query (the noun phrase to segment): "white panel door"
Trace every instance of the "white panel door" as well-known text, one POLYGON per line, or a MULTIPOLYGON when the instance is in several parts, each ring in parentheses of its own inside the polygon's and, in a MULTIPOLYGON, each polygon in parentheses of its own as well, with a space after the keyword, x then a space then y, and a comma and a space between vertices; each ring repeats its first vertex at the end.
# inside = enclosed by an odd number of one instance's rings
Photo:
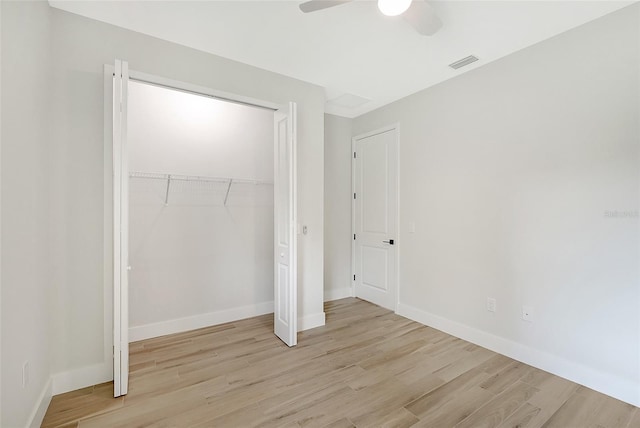
POLYGON ((127 147, 127 103, 129 72, 127 62, 116 59, 113 84, 113 205, 114 209, 113 222, 113 259, 114 273, 113 280, 114 316, 113 320, 114 368, 114 398, 128 393, 128 363, 129 359, 128 322, 128 181, 129 174, 127 147))
POLYGON ((296 103, 289 103, 288 109, 276 110, 274 120, 275 146, 274 151, 275 155, 274 164, 274 195, 275 199, 274 226, 275 233, 274 250, 274 332, 287 346, 295 346, 297 342, 297 252, 296 185, 296 103))
POLYGON ((396 310, 397 234, 397 129, 393 128, 368 135, 354 138, 354 157, 353 161, 354 177, 353 211, 354 215, 354 272, 355 296, 392 310, 396 310))

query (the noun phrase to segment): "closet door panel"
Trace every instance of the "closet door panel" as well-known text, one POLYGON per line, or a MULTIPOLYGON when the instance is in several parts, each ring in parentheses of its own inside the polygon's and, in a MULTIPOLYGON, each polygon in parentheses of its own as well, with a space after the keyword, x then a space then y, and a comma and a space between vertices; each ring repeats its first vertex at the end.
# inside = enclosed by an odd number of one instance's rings
POLYGON ((114 398, 128 393, 129 348, 128 333, 128 276, 129 272, 128 259, 128 180, 129 174, 127 144, 127 111, 129 71, 127 61, 116 60, 114 67, 113 92, 113 205, 114 209, 113 218, 113 261, 114 265, 113 284, 113 338, 114 398))
POLYGON ((297 342, 297 268, 296 261, 297 257, 296 238, 296 203, 295 199, 296 189, 295 147, 296 141, 295 116, 295 103, 290 103, 287 111, 279 110, 275 113, 274 120, 275 163, 274 167, 275 175, 274 179, 275 193, 275 226, 274 270, 275 274, 274 283, 274 332, 281 340, 289 346, 295 346, 297 342))

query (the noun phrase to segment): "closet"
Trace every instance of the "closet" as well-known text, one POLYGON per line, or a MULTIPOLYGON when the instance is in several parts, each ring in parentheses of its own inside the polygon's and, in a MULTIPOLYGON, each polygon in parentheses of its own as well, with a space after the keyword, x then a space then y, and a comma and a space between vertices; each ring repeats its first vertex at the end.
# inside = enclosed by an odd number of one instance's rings
POLYGON ((129 188, 129 340, 134 341, 207 326, 255 315, 273 312, 274 288, 274 111, 131 80, 128 89, 128 122, 127 139, 129 188))
POLYGON ((131 70, 126 61, 116 59, 113 65, 104 66, 105 150, 113 155, 105 158, 105 233, 112 236, 105 243, 105 289, 111 306, 105 308, 105 329, 112 325, 113 341, 104 347, 113 351, 114 397, 128 394, 129 342, 213 325, 273 312, 274 335, 291 348, 297 344, 298 225, 297 208, 297 104, 291 101, 281 104, 220 91, 212 88, 131 70))

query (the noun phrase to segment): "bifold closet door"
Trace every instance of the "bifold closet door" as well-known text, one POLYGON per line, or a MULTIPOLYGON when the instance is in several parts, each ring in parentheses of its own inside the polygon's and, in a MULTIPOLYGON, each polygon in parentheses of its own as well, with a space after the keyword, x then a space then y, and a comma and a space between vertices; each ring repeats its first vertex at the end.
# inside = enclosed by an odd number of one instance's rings
POLYGON ((275 144, 274 151, 275 156, 274 163, 275 168, 274 181, 274 224, 275 233, 274 241, 274 332, 287 346, 295 346, 297 342, 297 261, 296 170, 296 104, 291 102, 286 109, 281 109, 275 112, 274 121, 275 144))
POLYGON ((114 269, 113 282, 113 306, 114 310, 113 325, 114 398, 128 393, 128 366, 129 356, 128 333, 128 187, 129 170, 128 165, 127 136, 127 103, 129 72, 127 62, 116 60, 113 83, 113 205, 114 209, 113 218, 113 265, 114 269))

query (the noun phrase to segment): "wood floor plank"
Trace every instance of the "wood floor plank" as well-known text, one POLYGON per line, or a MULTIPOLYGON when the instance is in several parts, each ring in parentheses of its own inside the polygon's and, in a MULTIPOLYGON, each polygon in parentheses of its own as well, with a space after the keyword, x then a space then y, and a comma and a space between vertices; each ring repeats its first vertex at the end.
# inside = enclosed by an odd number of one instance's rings
POLYGON ((597 409, 592 418, 590 424, 597 425, 607 428, 611 428, 626 427, 633 417, 636 408, 633 406, 610 397, 599 394, 602 397, 597 406, 597 409))
POLYGON ((466 391, 478 385, 490 376, 479 368, 475 368, 466 372, 449 382, 444 384, 438 388, 422 396, 405 407, 415 415, 421 418, 438 407, 455 398, 466 391))
MULTIPOLYGON (((481 406, 473 413, 456 425, 456 428, 464 428, 483 427, 492 428, 497 427, 529 399, 540 391, 532 386, 520 381, 516 382, 485 404, 481 406)), ((482 386, 483 389, 488 390, 482 386)))
POLYGON ((113 383, 106 383, 53 397, 41 426, 49 428, 133 427, 138 426, 162 428, 209 427, 235 428, 250 427, 298 428, 303 427, 359 428, 366 427, 498 427, 563 427, 640 428, 640 409, 431 328, 416 323, 375 305, 353 298, 325 303, 326 326, 299 333, 297 347, 289 348, 273 335, 273 315, 267 315, 138 342, 130 343, 130 370, 129 393, 126 397, 112 398, 113 383))
POLYGON ((53 410, 51 416, 43 421, 42 427, 56 427, 78 421, 87 414, 94 415, 100 415, 123 407, 123 398, 114 399, 113 397, 102 397, 92 394, 81 399, 70 402, 66 402, 59 406, 56 406, 57 403, 49 407, 53 410))
POLYGON ((423 413, 419 423, 414 426, 418 427, 453 427, 467 418, 481 406, 490 401, 495 395, 484 389, 477 386, 463 392, 440 406, 435 407, 423 413))
MULTIPOLYGON (((466 350, 457 353, 457 356, 449 356, 447 364, 432 372, 447 382, 453 379, 487 361, 493 357, 496 354, 486 349, 481 348, 468 351, 466 350)), ((442 362, 447 361, 445 354, 440 357, 442 362)))
POLYGON ((482 383, 480 386, 495 394, 501 393, 503 391, 508 387, 514 384, 516 381, 525 376, 531 371, 531 367, 522 363, 514 361, 502 370, 498 372, 482 383))
POLYGON ((342 418, 332 423, 325 426, 325 428, 355 428, 355 425, 347 418, 342 418))
POLYGON ((598 403, 598 398, 597 394, 583 394, 574 392, 569 398, 542 426, 546 428, 587 427, 598 403))
POLYGON ((420 420, 414 415, 402 407, 390 412, 382 411, 375 411, 369 414, 367 418, 361 418, 357 420, 357 428, 372 428, 376 427, 389 428, 406 428, 414 426, 420 420))
POLYGON ((532 428, 539 428, 545 424, 551 417, 572 395, 576 393, 577 385, 565 379, 560 378, 549 373, 538 370, 521 379, 521 380, 530 384, 540 390, 540 393, 527 400, 529 404, 541 410, 530 419, 527 422, 523 427, 532 428))
POLYGON ((532 420, 537 417, 541 410, 540 408, 534 406, 527 402, 526 402, 513 413, 503 422, 497 427, 502 428, 522 428, 527 427, 532 420))
POLYGON ((629 423, 628 423, 626 428, 640 428, 640 409, 636 408, 633 413, 632 417, 630 419, 629 423))
POLYGON ((372 385, 357 391, 356 400, 348 414, 350 420, 358 426, 365 425, 374 425, 396 410, 405 406, 424 394, 425 390, 431 390, 442 384, 442 380, 432 376, 431 382, 417 383, 408 385, 394 378, 387 379, 382 382, 372 385))

